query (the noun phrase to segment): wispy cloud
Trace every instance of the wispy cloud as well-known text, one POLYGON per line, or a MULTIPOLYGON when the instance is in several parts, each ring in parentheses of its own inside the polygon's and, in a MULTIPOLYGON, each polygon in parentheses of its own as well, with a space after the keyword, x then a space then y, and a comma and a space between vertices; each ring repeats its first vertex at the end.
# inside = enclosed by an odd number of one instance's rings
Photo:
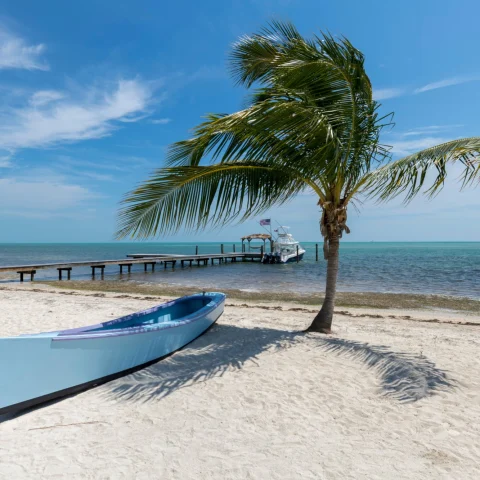
POLYGON ((374 89, 373 92, 373 96, 375 100, 383 100, 398 97, 406 93, 406 90, 403 88, 385 88, 381 89, 374 89))
POLYGON ((101 197, 82 186, 67 182, 61 179, 57 179, 41 178, 37 179, 19 178, 0 178, 0 203, 2 206, 2 213, 13 211, 27 215, 38 214, 50 214, 63 211, 84 204, 89 201, 93 201, 101 197))
POLYGON ((53 90, 43 90, 35 92, 30 99, 30 104, 35 107, 43 106, 49 103, 63 99, 65 96, 65 94, 61 92, 53 90))
POLYGON ((40 91, 33 94, 25 106, 20 107, 8 108, 0 112, 0 149, 9 150, 46 147, 62 143, 99 138, 109 135, 114 129, 118 128, 118 121, 135 121, 144 117, 140 116, 146 111, 152 97, 152 93, 149 85, 138 80, 123 80, 108 88, 87 88, 79 98, 72 99, 68 93, 53 91, 40 91))
POLYGON ((480 80, 480 75, 465 75, 463 76, 459 76, 451 77, 427 84, 421 87, 414 89, 401 87, 383 88, 377 88, 373 90, 373 98, 378 101, 397 97, 405 95, 409 95, 423 93, 428 91, 447 87, 480 80))
POLYGON ((390 152, 395 156, 404 156, 412 154, 424 149, 458 138, 458 128, 463 127, 461 124, 451 124, 449 125, 431 125, 419 127, 404 132, 392 133, 387 134, 384 142, 392 147, 390 152))
POLYGON ((10 32, 2 26, 0 26, 0 69, 16 69, 39 70, 48 70, 49 66, 41 57, 47 47, 43 44, 30 45, 23 39, 10 32))
POLYGON ((437 134, 440 132, 443 132, 462 127, 464 126, 461 124, 456 124, 452 125, 434 125, 416 128, 408 131, 401 135, 405 137, 412 136, 428 135, 437 134))
MULTIPOLYGON (((158 164, 143 157, 139 157, 130 155, 120 155, 91 149, 81 150, 83 156, 90 159, 94 158, 95 161, 82 158, 77 158, 67 155, 57 155, 55 166, 64 169, 80 167, 91 170, 100 170, 108 172, 107 175, 115 176, 120 172, 131 172, 134 170, 142 170, 154 168, 158 164)), ((80 153, 76 150, 75 154, 80 153)))
POLYGON ((158 124, 162 125, 170 123, 172 120, 169 118, 161 118, 159 119, 155 119, 151 120, 151 123, 154 124, 158 124))
POLYGON ((6 155, 1 155, 0 158, 0 168, 6 168, 11 167, 11 161, 12 155, 10 154, 6 155))
POLYGON ((471 75, 469 76, 457 76, 448 78, 435 82, 430 83, 423 86, 414 90, 414 94, 422 93, 428 91, 447 87, 461 84, 474 81, 480 80, 480 75, 471 75))
POLYGON ((439 137, 425 137, 412 140, 396 140, 388 142, 392 147, 391 152, 396 155, 403 156, 409 155, 421 150, 449 141, 450 140, 445 138, 439 137))
POLYGON ((61 170, 67 174, 74 177, 81 177, 103 182, 105 181, 109 182, 116 181, 113 175, 106 173, 100 173, 94 170, 99 167, 96 165, 89 170, 84 168, 83 169, 77 168, 73 168, 65 165, 61 166, 61 170))
POLYGON ((61 168, 68 169, 74 167, 90 168, 92 169, 112 171, 119 172, 127 172, 132 170, 131 166, 120 166, 116 164, 112 163, 105 163, 102 161, 79 160, 66 155, 58 155, 58 163, 55 164, 61 168))

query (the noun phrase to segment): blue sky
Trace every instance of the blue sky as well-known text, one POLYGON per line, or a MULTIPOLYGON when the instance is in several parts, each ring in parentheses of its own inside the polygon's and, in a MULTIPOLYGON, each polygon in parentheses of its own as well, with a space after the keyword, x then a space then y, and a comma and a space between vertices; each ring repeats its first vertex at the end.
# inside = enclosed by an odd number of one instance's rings
MULTIPOLYGON (((366 54, 366 67, 385 112, 395 111, 395 129, 385 133, 384 142, 392 145, 395 158, 452 138, 479 135, 480 65, 477 21, 480 5, 473 0, 416 2, 295 0, 193 1, 162 2, 143 0, 139 2, 85 0, 81 2, 16 0, 0 3, 0 242, 67 242, 110 241, 113 237, 117 207, 121 196, 163 164, 166 148, 170 143, 185 138, 206 112, 228 113, 241 108, 246 91, 234 85, 227 73, 226 60, 230 45, 242 34, 256 32, 271 19, 292 20, 305 36, 324 30, 346 37, 366 54)), ((399 200, 383 206, 368 202, 350 212, 351 241, 381 241, 480 240, 480 189, 461 192, 453 174, 442 193, 431 202, 421 197, 404 208, 399 200)), ((298 239, 318 241, 318 209, 313 198, 305 194, 267 215, 291 226, 298 239)), ((231 240, 260 229, 255 218, 243 224, 194 236, 199 240, 231 240)), ((192 235, 182 232, 160 240, 189 240, 192 235)))

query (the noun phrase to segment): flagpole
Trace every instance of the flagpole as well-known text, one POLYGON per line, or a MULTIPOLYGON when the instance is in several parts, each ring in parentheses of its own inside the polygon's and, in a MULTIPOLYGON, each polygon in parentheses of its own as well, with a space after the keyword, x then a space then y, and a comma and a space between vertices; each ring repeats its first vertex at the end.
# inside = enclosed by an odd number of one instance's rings
POLYGON ((260 223, 259 221, 260 226, 268 233, 270 233, 270 234, 271 236, 271 224, 270 226, 270 232, 269 231, 269 230, 267 230, 264 226, 260 224, 260 223))
MULTIPOLYGON (((283 226, 277 221, 275 219, 276 223, 280 226, 278 227, 281 228, 286 235, 287 232, 283 226)), ((288 228, 290 227, 285 227, 288 228)))
POLYGON ((271 254, 273 251, 273 237, 272 228, 271 219, 270 222, 270 250, 271 254))

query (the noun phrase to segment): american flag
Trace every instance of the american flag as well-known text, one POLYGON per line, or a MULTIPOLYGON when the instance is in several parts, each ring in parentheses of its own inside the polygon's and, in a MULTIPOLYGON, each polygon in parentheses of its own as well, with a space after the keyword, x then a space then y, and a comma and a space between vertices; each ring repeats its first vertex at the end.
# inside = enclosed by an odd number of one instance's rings
POLYGON ((260 222, 261 227, 262 226, 269 225, 271 224, 271 219, 264 219, 260 220, 260 222))

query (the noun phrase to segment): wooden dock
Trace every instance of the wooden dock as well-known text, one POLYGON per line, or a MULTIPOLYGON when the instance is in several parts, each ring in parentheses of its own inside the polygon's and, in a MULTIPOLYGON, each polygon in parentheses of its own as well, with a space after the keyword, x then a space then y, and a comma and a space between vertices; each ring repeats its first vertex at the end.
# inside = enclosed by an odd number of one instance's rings
POLYGON ((149 265, 154 272, 156 264, 163 264, 165 269, 169 266, 174 269, 178 261, 183 269, 188 264, 189 268, 196 264, 197 266, 210 264, 214 266, 215 260, 219 264, 228 262, 247 261, 261 261, 262 253, 238 252, 229 253, 194 255, 147 254, 142 253, 134 254, 129 254, 126 259, 91 261, 83 261, 9 266, 0 266, 0 272, 9 272, 14 271, 20 275, 20 281, 24 282, 24 275, 29 275, 32 282, 38 269, 51 269, 56 268, 58 272, 58 279, 62 281, 64 272, 67 276, 67 280, 71 278, 71 272, 74 267, 90 267, 92 271, 92 278, 95 278, 96 270, 100 270, 101 277, 103 277, 106 265, 119 265, 119 274, 123 274, 123 269, 126 267, 128 273, 131 274, 131 267, 136 264, 143 264, 145 273, 149 265))

